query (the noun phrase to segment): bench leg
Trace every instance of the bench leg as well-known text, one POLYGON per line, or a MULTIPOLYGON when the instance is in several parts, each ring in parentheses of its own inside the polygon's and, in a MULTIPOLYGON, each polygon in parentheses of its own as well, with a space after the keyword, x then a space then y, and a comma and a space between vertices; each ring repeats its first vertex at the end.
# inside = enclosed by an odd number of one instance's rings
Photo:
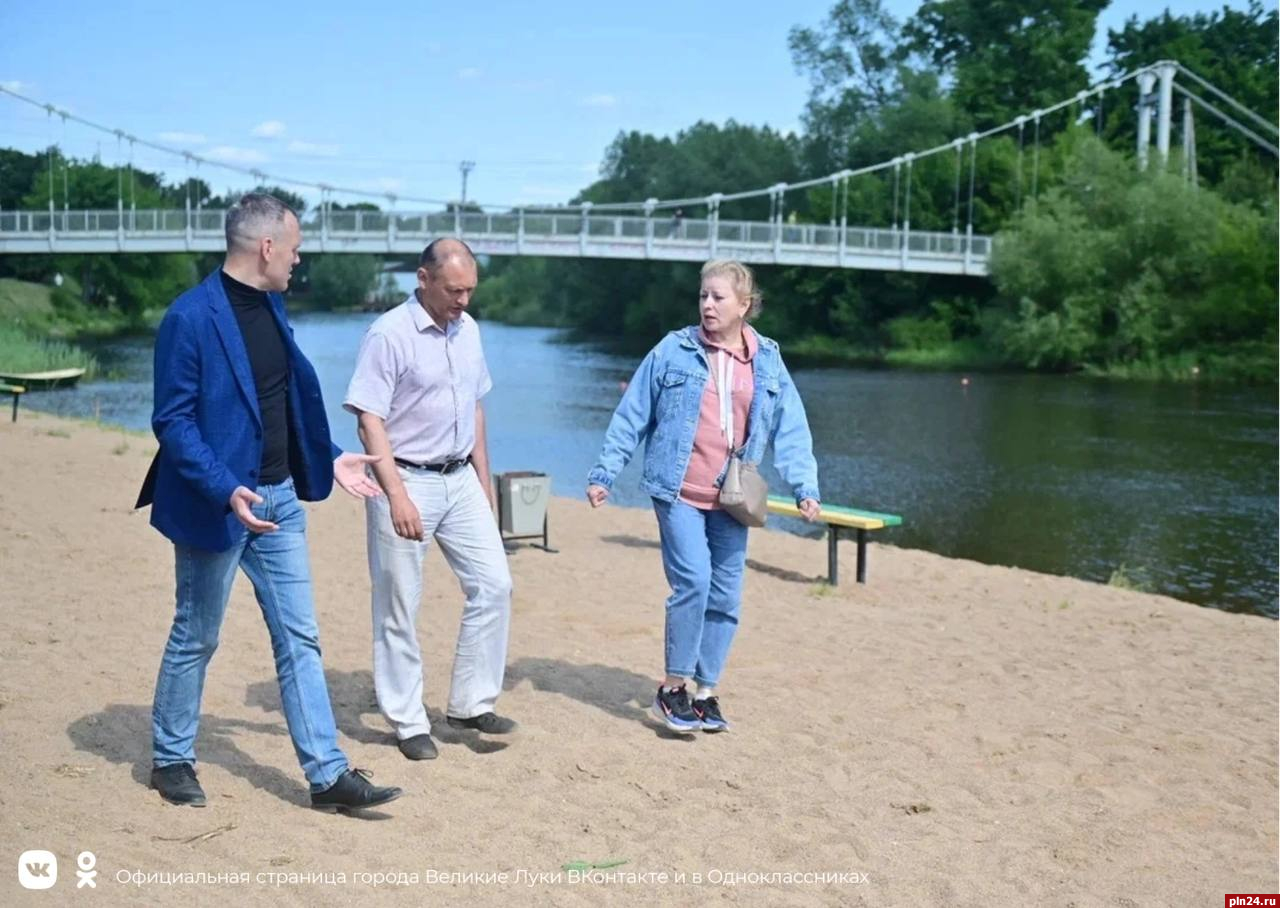
POLYGON ((19 399, 20 395, 15 392, 12 396, 12 413, 11 422, 16 422, 18 411, 19 399))
POLYGON ((856 535, 857 549, 856 576, 856 582, 860 584, 866 584, 866 529, 859 528, 856 535))
POLYGON ((828 565, 829 583, 832 587, 838 585, 838 549, 839 527, 832 525, 828 525, 828 565))

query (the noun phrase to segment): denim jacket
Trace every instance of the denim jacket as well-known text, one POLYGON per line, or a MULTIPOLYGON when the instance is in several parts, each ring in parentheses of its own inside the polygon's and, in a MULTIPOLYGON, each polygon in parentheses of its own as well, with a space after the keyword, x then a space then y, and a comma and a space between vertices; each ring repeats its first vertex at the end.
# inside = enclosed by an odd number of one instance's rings
MULTIPOLYGON (((608 489, 644 440, 646 445, 641 486, 646 493, 662 501, 676 500, 689 464, 710 366, 695 325, 671 332, 650 351, 638 367, 612 417, 597 462, 588 475, 588 482, 608 489)), ((769 443, 773 446, 775 467, 799 504, 804 498, 820 499, 811 435, 802 401, 783 362, 776 342, 757 333, 758 347, 753 363, 755 389, 748 413, 747 433, 741 453, 744 463, 760 464, 769 443)), ((717 485, 723 480, 723 467, 717 485)))

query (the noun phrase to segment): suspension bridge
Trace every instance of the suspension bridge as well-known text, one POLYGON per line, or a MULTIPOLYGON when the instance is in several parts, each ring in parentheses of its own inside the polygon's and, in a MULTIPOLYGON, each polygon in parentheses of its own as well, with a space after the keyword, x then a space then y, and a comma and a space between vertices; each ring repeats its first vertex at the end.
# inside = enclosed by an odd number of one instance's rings
MULTIPOLYGON (((978 142, 1007 133, 1018 135, 1017 195, 1023 203, 1024 157, 1030 157, 1028 198, 1035 199, 1038 187, 1041 124, 1047 116, 1064 110, 1078 122, 1093 116, 1100 129, 1103 97, 1132 81, 1137 87, 1137 162, 1145 170, 1154 143, 1160 167, 1169 164, 1175 91, 1184 98, 1181 128, 1183 171, 1188 181, 1195 181, 1194 104, 1275 157, 1278 127, 1175 61, 1164 61, 1094 85, 1053 105, 930 148, 800 182, 697 197, 558 206, 476 205, 466 208, 454 202, 382 194, 305 181, 212 160, 101 125, 0 86, 0 93, 44 109, 50 117, 107 133, 129 144, 132 187, 132 149, 138 145, 180 159, 187 165, 217 167, 276 184, 319 192, 321 202, 301 219, 307 251, 415 256, 429 240, 446 234, 465 238, 475 251, 483 254, 693 261, 728 256, 752 263, 985 276, 994 238, 973 232, 978 142), (954 156, 954 192, 951 231, 926 231, 911 227, 912 173, 921 160, 949 154, 954 156), (855 180, 879 173, 885 180, 892 172, 893 212, 891 225, 853 225, 849 219, 849 186, 855 180), (826 224, 797 223, 786 217, 788 194, 830 190, 832 215, 826 224), (732 220, 719 217, 722 204, 768 197, 771 214, 767 220, 732 220), (335 194, 388 202, 388 210, 334 210, 335 194), (684 210, 706 211, 706 218, 685 218, 684 210)), ((64 161, 63 206, 56 206, 53 147, 49 151, 49 198, 47 210, 0 210, 0 253, 222 252, 226 211, 192 206, 189 180, 183 209, 138 209, 126 196, 120 167, 115 210, 72 209, 67 198, 64 161)))

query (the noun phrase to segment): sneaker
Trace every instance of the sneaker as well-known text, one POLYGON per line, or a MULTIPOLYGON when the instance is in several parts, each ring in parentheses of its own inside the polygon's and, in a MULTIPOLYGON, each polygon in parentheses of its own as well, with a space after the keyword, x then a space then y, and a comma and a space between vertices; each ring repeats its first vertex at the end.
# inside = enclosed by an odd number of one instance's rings
POLYGON ((446 716, 447 723, 451 728, 473 730, 488 734, 507 734, 513 732, 518 726, 516 722, 510 718, 498 716, 495 712, 490 711, 474 717, 464 718, 446 716))
POLYGON ((695 699, 692 704, 693 710, 700 720, 702 730, 706 732, 715 732, 728 731, 730 727, 720 710, 717 697, 712 696, 702 699, 695 699))
POLYGON ((192 764, 184 762, 153 768, 150 778, 151 785, 165 801, 178 805, 197 807, 206 807, 206 796, 198 781, 192 764))
POLYGON ((670 691, 660 684, 651 708, 653 715, 669 729, 678 732, 689 732, 696 731, 702 727, 700 719, 691 707, 685 685, 670 691))
POLYGON ((352 768, 343 773, 333 785, 320 792, 313 792, 311 796, 311 805, 313 809, 329 812, 358 810, 378 806, 394 800, 404 794, 399 787, 376 787, 367 780, 373 774, 366 770, 352 768))

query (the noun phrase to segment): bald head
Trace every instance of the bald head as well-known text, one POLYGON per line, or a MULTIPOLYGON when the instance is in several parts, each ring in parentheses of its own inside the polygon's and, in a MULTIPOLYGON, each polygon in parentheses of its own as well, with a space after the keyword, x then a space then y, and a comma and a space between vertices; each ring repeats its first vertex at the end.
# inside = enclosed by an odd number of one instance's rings
POLYGON ((461 317, 469 305, 478 280, 476 261, 469 247, 462 241, 452 238, 442 238, 432 242, 423 251, 417 273, 419 288, 417 295, 419 301, 440 327, 461 317))
POLYGON ((475 258, 473 253, 465 242, 451 237, 445 237, 433 241, 425 247, 420 257, 420 268, 435 272, 448 261, 456 259, 464 263, 474 266, 475 258))

